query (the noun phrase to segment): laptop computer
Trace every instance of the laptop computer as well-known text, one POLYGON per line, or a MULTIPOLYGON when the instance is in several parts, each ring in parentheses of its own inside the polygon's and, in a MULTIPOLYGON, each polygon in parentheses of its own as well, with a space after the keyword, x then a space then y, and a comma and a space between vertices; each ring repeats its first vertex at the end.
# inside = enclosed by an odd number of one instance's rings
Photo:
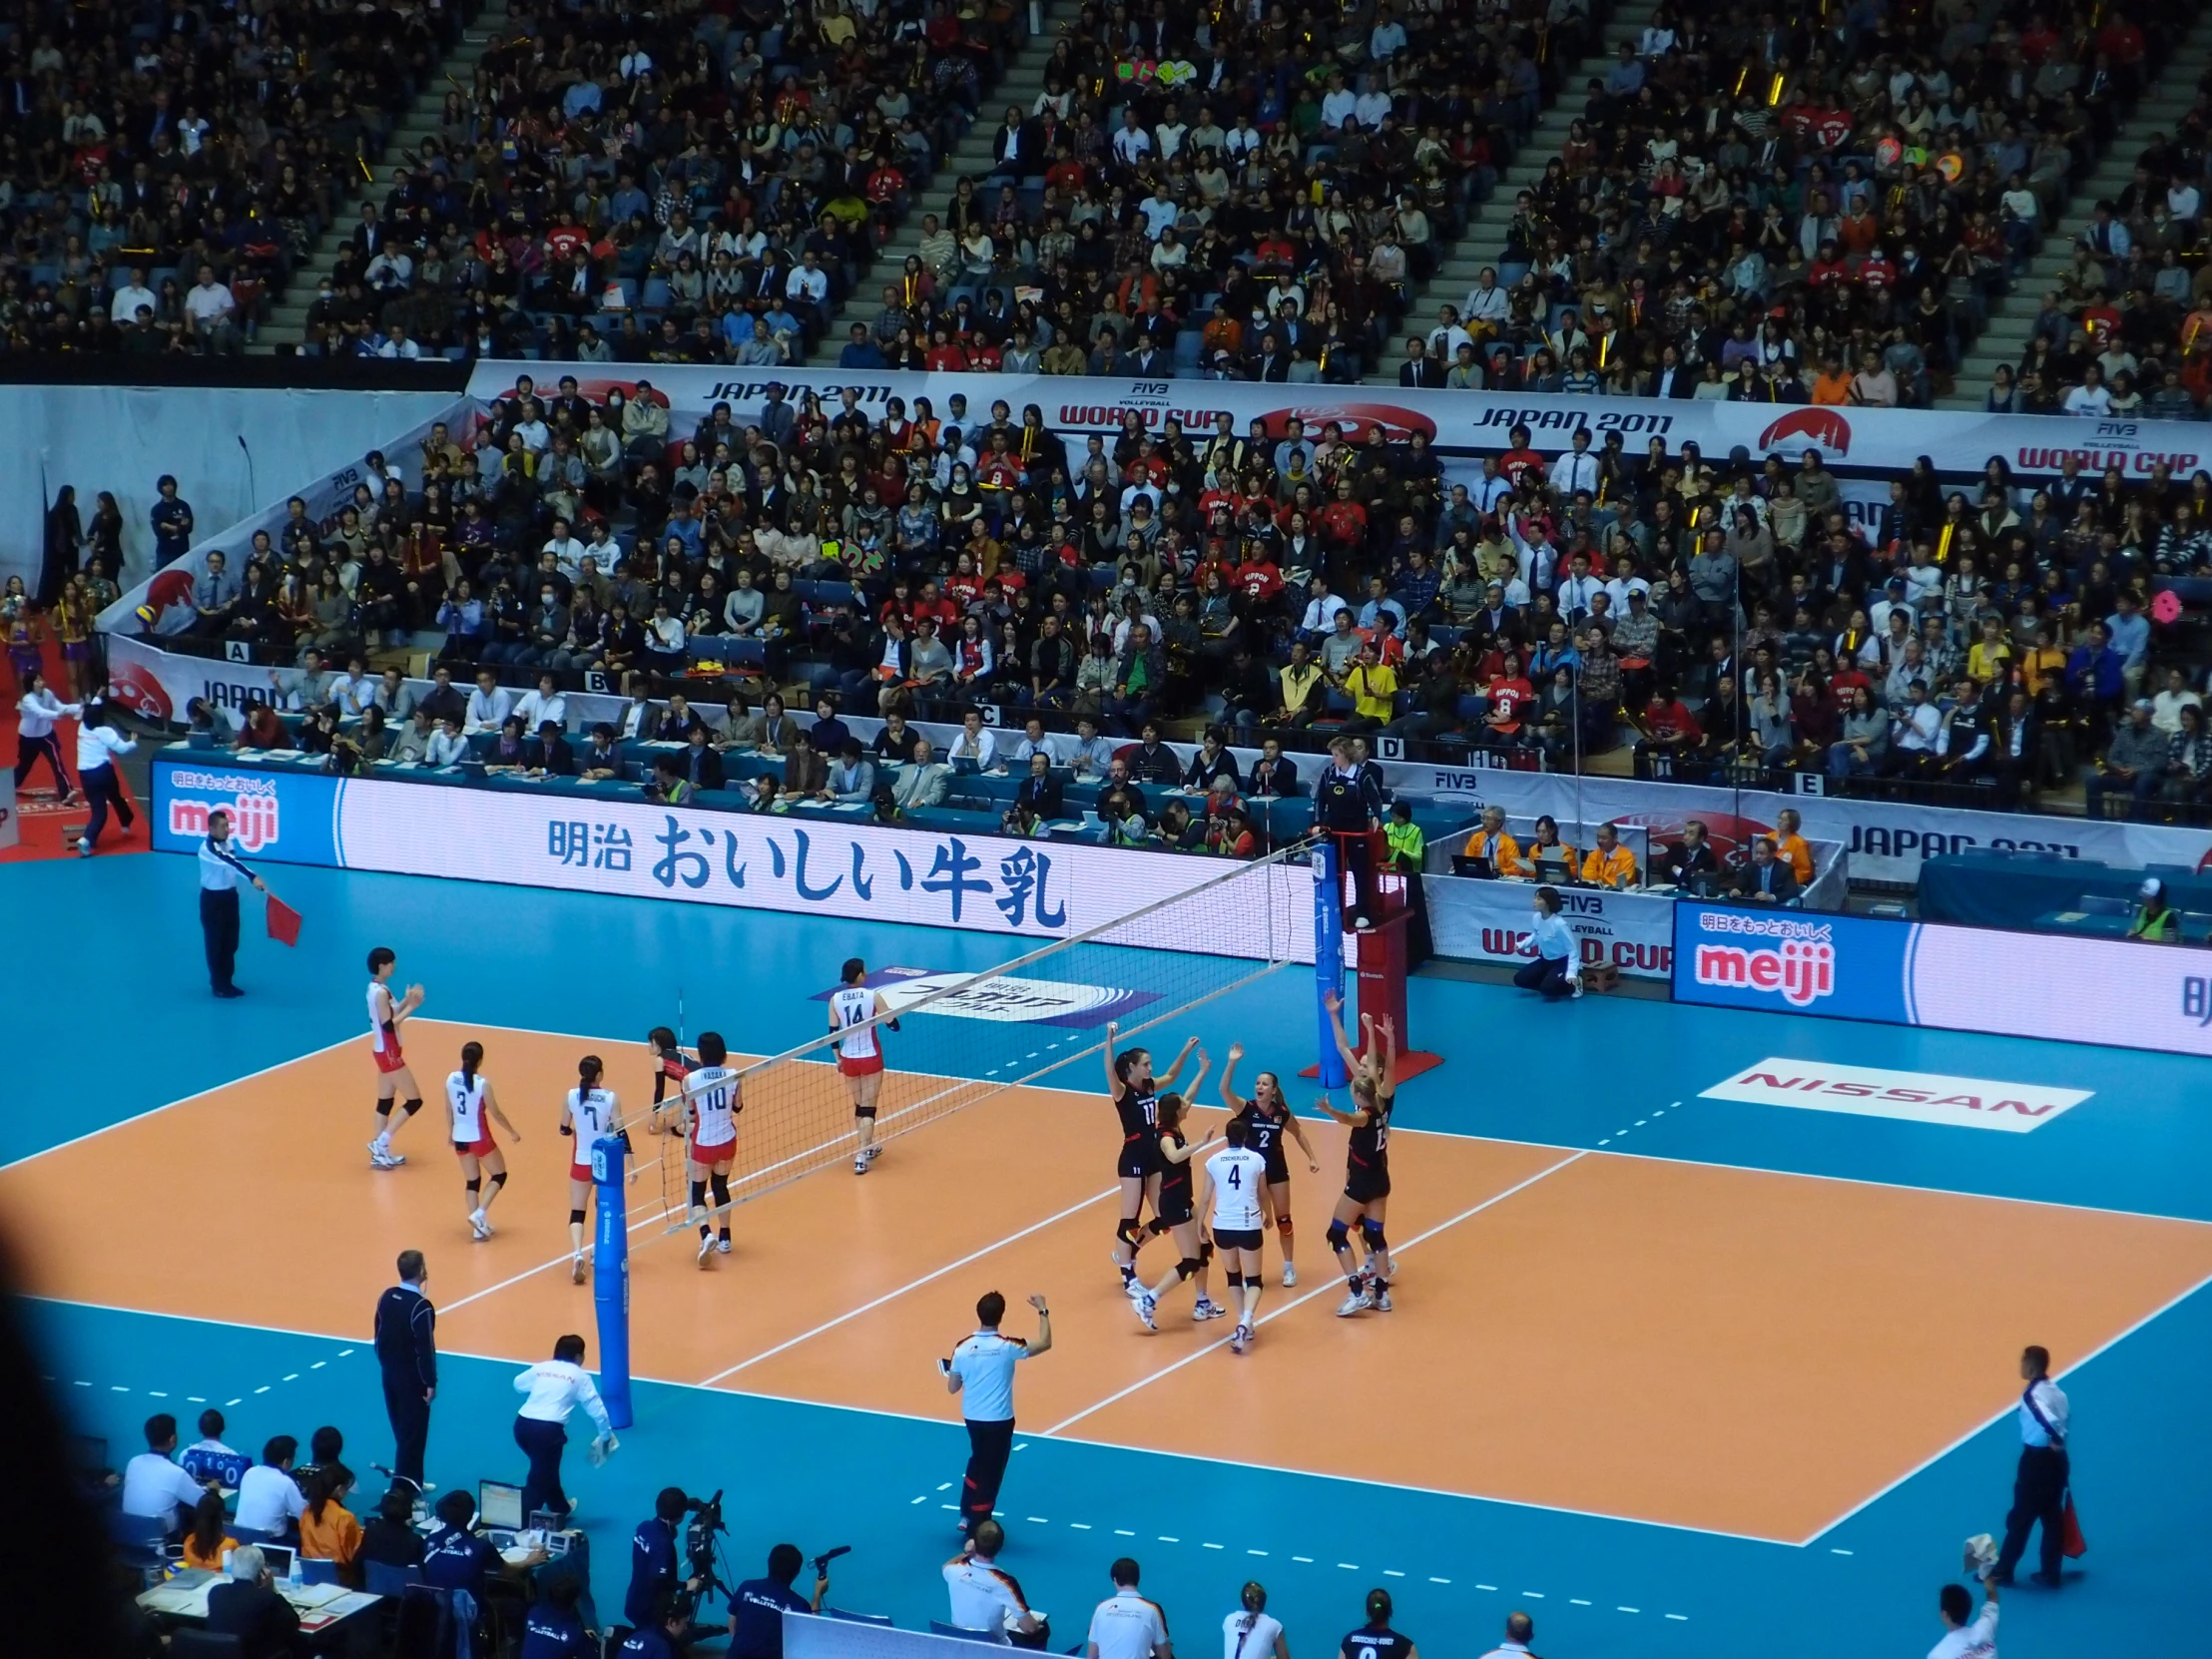
POLYGON ((256 1546, 262 1550, 266 1566, 277 1580, 291 1580, 297 1576, 297 1551, 289 1546, 266 1543, 256 1546))
POLYGON ((1495 878, 1496 871, 1492 861, 1488 856, 1458 854, 1451 858, 1451 867, 1454 875, 1476 878, 1495 878))
POLYGON ((523 1492, 520 1486, 492 1480, 480 1480, 478 1494, 478 1522, 481 1527, 517 1531, 523 1529, 525 1518, 522 1504, 523 1492))

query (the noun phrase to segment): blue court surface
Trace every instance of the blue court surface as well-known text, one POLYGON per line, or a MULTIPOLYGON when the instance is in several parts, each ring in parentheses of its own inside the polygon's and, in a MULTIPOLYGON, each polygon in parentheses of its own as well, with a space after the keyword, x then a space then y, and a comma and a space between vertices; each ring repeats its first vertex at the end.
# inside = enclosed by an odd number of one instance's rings
MULTIPOLYGON (((1717 1169, 1797 1177, 1808 1194, 1969 1195, 1964 1249, 1939 1268, 1956 1310, 1917 1311, 1905 1344, 1875 1306, 1849 1312, 1820 1378, 1790 1382, 1789 1455, 1697 1422, 1705 1462, 1682 1469, 1686 1510, 1705 1478, 1780 1487, 1890 1425, 1870 1414, 1931 1360, 1976 1381, 1961 1434, 1784 1539, 1293 1470, 1358 1460, 1363 1440, 1416 1445, 1519 1374, 1570 1366, 1590 1430, 1681 1382, 1608 1363, 1603 1330, 1571 1355, 1509 1340, 1518 1317, 1548 1332, 1541 1308, 1476 1310, 1451 1295, 1417 1295, 1419 1254, 1409 1255, 1398 1321, 1492 1333, 1416 1370, 1353 1364, 1297 1386, 1317 1403, 1293 1428, 1257 1427, 1232 1386, 1176 1395, 1178 1454, 1034 1432, 1020 1442, 1000 1503, 1028 1599, 1054 1615, 1055 1648, 1078 1641, 1113 1556, 1134 1553, 1187 1653, 1204 1654, 1244 1578, 1261 1577, 1300 1654, 1332 1650, 1373 1583, 1392 1590, 1398 1627, 1437 1657, 1486 1652, 1513 1606, 1533 1613, 1545 1655, 1919 1654, 1936 1639, 1936 1589, 1958 1574, 1961 1539, 2002 1528, 2015 1452, 2013 1363, 2040 1330, 1991 1327, 1988 1306, 2096 1305, 2102 1283, 2071 1284, 2064 1250, 2021 1282, 2008 1224, 1973 1249, 1973 1220, 2159 1218, 2212 1231, 2212 1122, 2198 1059, 1604 998, 1546 1006, 1507 987, 1422 977, 1408 988, 1411 1035, 1446 1061, 1400 1093, 1400 1129, 1552 1148, 1665 1175, 1717 1169), (1990 1079, 2090 1096, 2027 1134, 1703 1098, 1702 1091, 1767 1058, 1990 1079)), ((821 1033, 823 989, 844 956, 982 969, 1015 953, 986 936, 315 869, 275 871, 308 928, 296 951, 249 938, 236 1004, 206 997, 189 862, 158 855, 0 868, 0 898, 47 991, 14 1001, 17 1110, 0 1120, 0 1163, 12 1164, 361 1033, 360 963, 370 944, 394 943, 437 1019, 633 1042, 686 997, 691 1031, 716 1022, 736 1048, 772 1053, 821 1033), (102 1052, 127 1027, 137 1056, 102 1052)), ((663 1484, 729 1489, 735 1576, 750 1576, 780 1538, 813 1552, 849 1542, 831 1600, 915 1627, 945 1612, 940 1583, 966 1442, 949 1398, 939 1418, 641 1380, 636 1424, 605 1468, 567 1460, 604 1617, 620 1609, 630 1530, 663 1484)), ((35 1319, 64 1407, 121 1462, 149 1411, 226 1407, 234 1446, 338 1423, 356 1470, 390 1454, 362 1304, 355 1330, 310 1330, 278 1293, 250 1326, 159 1314, 166 1273, 241 1275, 302 1250, 386 1260, 407 1241, 373 1234, 297 1238, 257 1228, 257 1200, 212 1156, 207 1168, 113 1168, 110 1193, 84 1192, 142 1261, 147 1293, 134 1309, 42 1299, 35 1319), (197 1241, 131 1237, 129 1192, 176 1182, 205 1189, 206 1235, 197 1241)), ((2199 1273, 2169 1295, 2115 1290, 2100 1351, 2054 1355, 2073 1404, 2075 1490, 2091 1548, 2056 1595, 2022 1587, 2006 1594, 2001 1639, 2006 1659, 2202 1647, 2201 1616, 2184 1592, 2212 1515, 2199 1470, 2212 1461, 2212 1427, 2188 1380, 2212 1362, 2212 1303, 2199 1273)), ((1755 1335, 1892 1247, 1849 1201, 1772 1232, 1744 1268, 1758 1295, 1698 1282, 1675 1287, 1685 1312, 1755 1335)), ((435 1411, 428 1472, 442 1486, 513 1477, 511 1361, 448 1355, 435 1411)), ((1311 978, 1289 968, 1205 1004, 1188 1021, 1219 1058, 1233 1039, 1285 1074, 1315 1058, 1311 978)), ((358 1158, 369 1074, 342 1099, 298 1099, 297 1111, 331 1115, 331 1157, 358 1158)), ((1320 1235, 1334 1170, 1300 1185, 1302 1260, 1310 1285, 1328 1280, 1320 1235)), ((734 1299, 809 1299, 801 1271, 724 1283, 734 1299)), ((1448 1219, 1398 1208, 1390 1230, 1404 1240, 1448 1219)), ((1092 1113, 1101 1176, 1114 1132, 1103 1096, 1092 1113)), ((1399 1170, 1440 1144, 1415 1133, 1394 1143, 1399 1170)), ((958 1275, 976 1294, 995 1283, 988 1258, 958 1275)), ((566 1197, 510 1190, 507 1213, 566 1197)), ((1095 1059, 1052 1082, 1095 1088, 1095 1059)), ((437 1154, 427 1125, 413 1133, 419 1162, 437 1154)))

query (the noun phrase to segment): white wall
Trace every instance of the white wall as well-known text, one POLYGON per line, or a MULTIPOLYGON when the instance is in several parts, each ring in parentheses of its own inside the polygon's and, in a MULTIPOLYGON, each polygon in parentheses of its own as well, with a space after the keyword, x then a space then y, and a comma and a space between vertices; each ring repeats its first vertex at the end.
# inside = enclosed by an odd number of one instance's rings
POLYGON ((125 516, 126 590, 150 571, 152 540, 147 520, 160 475, 173 472, 196 515, 198 536, 211 535, 261 507, 279 502, 305 482, 345 466, 453 403, 448 391, 299 390, 0 385, 0 582, 18 573, 34 588, 42 549, 44 505, 63 484, 75 485, 82 516, 89 522, 98 491, 113 491, 125 516))

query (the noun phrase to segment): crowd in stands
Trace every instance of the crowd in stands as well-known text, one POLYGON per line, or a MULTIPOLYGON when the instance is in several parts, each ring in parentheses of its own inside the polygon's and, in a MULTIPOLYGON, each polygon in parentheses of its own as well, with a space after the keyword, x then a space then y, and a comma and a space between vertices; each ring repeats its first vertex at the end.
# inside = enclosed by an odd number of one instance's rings
POLYGON ((382 157, 395 121, 455 45, 473 7, 367 3, 338 8, 276 0, 237 10, 158 0, 95 8, 25 0, 9 9, 0 100, 0 350, 45 352, 239 352, 271 295, 284 288, 333 216, 344 211, 382 157))
POLYGON ((1468 482, 1453 479, 1422 439, 1253 428, 1059 437, 1035 409, 829 405, 776 388, 758 418, 739 423, 725 405, 682 433, 649 385, 620 408, 524 379, 465 443, 441 428, 404 467, 384 466, 327 525, 303 513, 197 578, 190 631, 249 643, 261 660, 303 665, 331 698, 345 662, 368 703, 367 659, 386 647, 431 639, 465 736, 465 687, 478 668, 551 699, 597 672, 636 703, 682 688, 712 708, 736 691, 746 731, 767 695, 802 682, 847 713, 958 723, 972 705, 1125 742, 1156 730, 1316 751, 1337 733, 1389 734, 1419 757, 1570 770, 1629 743, 1638 770, 1658 777, 1782 784, 1792 769, 1823 768, 1837 790, 1956 785, 2008 805, 2063 791, 2116 741, 2138 696, 2177 750, 2148 797, 2188 807, 2212 776, 2212 747, 2182 731, 2197 680, 2185 629, 2151 622, 2153 583, 2212 578, 2212 475, 2063 473, 2031 488, 1994 457, 1976 486, 1947 487, 1924 457, 1870 527, 1854 519, 1819 451, 1761 461, 1573 436, 1566 451, 1539 451, 1523 428, 1468 482))

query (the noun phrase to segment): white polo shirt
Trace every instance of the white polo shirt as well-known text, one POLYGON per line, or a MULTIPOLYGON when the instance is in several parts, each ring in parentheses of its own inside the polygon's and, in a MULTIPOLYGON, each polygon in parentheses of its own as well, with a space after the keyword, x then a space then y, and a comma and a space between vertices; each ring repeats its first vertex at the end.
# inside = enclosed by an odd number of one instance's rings
POLYGON ((238 1494, 236 1524, 253 1530, 281 1535, 289 1521, 296 1519, 305 1509, 305 1499, 297 1483, 288 1471, 265 1463, 249 1468, 241 1477, 238 1494))
POLYGON ((1006 1642, 1009 1629, 1016 1628, 1029 1610, 1009 1578, 984 1557, 972 1556, 948 1561, 942 1569, 948 1592, 949 1622, 966 1629, 988 1631, 997 1642, 1006 1642))
POLYGON ((1133 1590, 1124 1590, 1098 1605, 1091 1620, 1087 1640, 1097 1648, 1099 1659, 1149 1659, 1168 1639, 1167 1625, 1161 1607, 1133 1590))
POLYGON ((980 1331, 959 1343, 951 1358, 951 1375, 960 1379, 964 1418, 982 1422, 1010 1421, 1013 1417, 1012 1382, 1014 1366, 1030 1356, 1026 1345, 992 1331, 980 1331))
POLYGON ((1930 1650, 1929 1659, 1996 1659, 1995 1633, 1998 1617, 1998 1608, 1995 1602, 1985 1600, 1978 1616, 1971 1624, 1949 1631, 1930 1650))
POLYGON ((164 1519, 174 1531, 176 1524, 176 1505, 196 1506, 204 1488, 181 1467, 166 1456, 150 1451, 134 1456, 126 1466, 121 1497, 121 1511, 130 1516, 164 1519))

